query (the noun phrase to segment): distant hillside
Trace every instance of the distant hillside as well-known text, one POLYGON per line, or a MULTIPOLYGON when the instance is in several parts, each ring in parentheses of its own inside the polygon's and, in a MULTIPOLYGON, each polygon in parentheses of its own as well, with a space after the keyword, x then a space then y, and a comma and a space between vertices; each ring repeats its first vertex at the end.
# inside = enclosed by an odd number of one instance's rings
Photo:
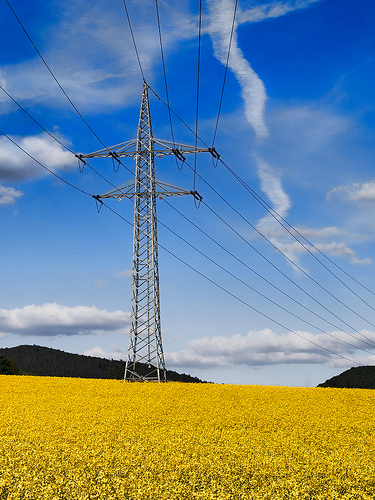
MULTIPOLYGON (((22 345, 11 348, 0 348, 0 358, 4 366, 4 373, 10 373, 11 367, 15 370, 18 368, 22 374, 33 375, 67 377, 113 379, 122 379, 125 367, 125 362, 69 353, 60 350, 34 345, 22 345)), ((171 370, 167 370, 167 380, 172 381, 176 381, 200 383, 204 381, 186 374, 180 374, 171 370)), ((142 369, 141 363, 138 368, 140 373, 142 369)))
POLYGON ((348 388, 354 388, 375 389, 375 366, 361 366, 359 367, 354 367, 346 371, 341 374, 330 379, 323 383, 318 385, 318 387, 325 387, 348 388))

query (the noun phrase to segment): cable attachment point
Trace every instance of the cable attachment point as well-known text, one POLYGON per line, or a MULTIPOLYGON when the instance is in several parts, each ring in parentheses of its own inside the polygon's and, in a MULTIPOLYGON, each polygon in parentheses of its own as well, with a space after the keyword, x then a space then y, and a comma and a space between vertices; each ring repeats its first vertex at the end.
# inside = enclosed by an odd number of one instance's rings
POLYGON ((172 151, 175 155, 180 161, 185 162, 185 158, 183 154, 178 150, 180 149, 172 149, 172 151))
POLYGON ((85 160, 83 159, 81 154, 77 154, 75 155, 78 160, 78 165, 80 173, 83 173, 84 168, 86 164, 85 160))
POLYGON ((179 149, 172 149, 172 151, 174 154, 176 158, 176 164, 179 171, 183 170, 182 169, 183 164, 185 161, 185 157, 181 152, 179 149), (181 164, 177 161, 180 160, 181 164))
POLYGON ((210 152, 213 158, 213 164, 214 168, 216 168, 220 157, 220 155, 216 150, 215 148, 209 148, 209 152, 210 152))
POLYGON ((189 192, 192 194, 195 199, 196 200, 200 203, 203 199, 203 198, 196 190, 194 191, 189 192))
POLYGON ((101 200, 99 195, 92 195, 92 198, 94 198, 96 202, 96 204, 97 212, 99 213, 101 209, 103 204, 102 200, 101 200))
POLYGON ((112 158, 113 169, 115 173, 118 173, 119 167, 121 163, 122 162, 118 159, 118 155, 114 152, 110 151, 109 153, 112 158), (115 163, 115 159, 117 162, 117 168, 116 170, 115 163))

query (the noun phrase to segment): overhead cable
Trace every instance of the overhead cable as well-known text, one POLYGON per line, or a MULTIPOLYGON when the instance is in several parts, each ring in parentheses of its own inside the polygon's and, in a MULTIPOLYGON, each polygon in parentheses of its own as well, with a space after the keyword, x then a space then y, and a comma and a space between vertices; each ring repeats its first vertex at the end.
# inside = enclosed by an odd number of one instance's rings
MULTIPOLYGON (((165 224, 159 220, 159 224, 166 228, 170 232, 210 262, 240 283, 248 288, 260 296, 280 309, 306 324, 326 335, 330 337, 355 349, 359 349, 372 355, 374 354, 373 352, 363 348, 355 345, 340 338, 328 332, 304 319, 256 289, 240 278, 199 249, 165 224)), ((344 333, 350 336, 347 332, 342 332, 344 333)), ((374 348, 374 345, 371 346, 374 348)))
MULTIPOLYGON (((211 241, 251 272, 270 286, 299 306, 311 314, 333 327, 339 330, 342 330, 342 328, 323 317, 297 300, 263 276, 242 260, 235 255, 191 220, 165 199, 163 201, 171 208, 211 241)), ((374 347, 375 342, 371 341, 371 343, 361 339, 357 339, 361 342, 371 347, 374 347)), ((238 236, 240 236, 233 227, 226 223, 238 236)), ((344 333, 350 337, 352 337, 352 335, 344 331, 344 333)), ((324 331, 314 326, 314 327, 325 333, 324 331)), ((309 324, 309 323, 303 319, 301 320, 309 324)), ((259 293, 256 289, 255 293, 259 293)), ((293 316, 295 314, 290 312, 293 316)))
MULTIPOLYGON (((96 170, 84 160, 70 148, 65 144, 58 138, 49 131, 41 124, 17 101, 0 85, 0 89, 28 116, 31 120, 54 140, 66 150, 75 155, 81 163, 89 168, 96 174, 99 176, 113 187, 116 188, 116 185, 110 181, 99 172, 96 170)), ((132 175, 133 173, 126 165, 122 164, 132 175)), ((83 170, 80 169, 82 173, 83 170)))
POLYGON ((15 141, 8 135, 1 130, 0 129, 0 134, 7 138, 10 142, 11 142, 19 149, 31 159, 37 163, 43 168, 63 182, 78 191, 88 196, 93 197, 89 193, 79 188, 63 178, 47 167, 24 149, 15 141))
POLYGON ((199 110, 199 101, 200 79, 201 53, 201 40, 202 18, 202 0, 200 0, 199 5, 199 12, 198 35, 198 46, 197 69, 197 73, 196 96, 196 106, 195 129, 195 149, 194 162, 193 185, 193 190, 196 190, 196 182, 197 160, 197 151, 196 153, 197 147, 198 130, 199 110))
MULTIPOLYGON (((158 246, 179 261, 202 277, 209 282, 229 295, 233 298, 241 303, 285 330, 297 336, 323 350, 357 365, 362 365, 358 362, 329 349, 307 338, 298 332, 290 329, 278 321, 257 309, 216 282, 191 265, 159 243, 158 246)), ((103 205, 115 214, 129 225, 132 226, 132 224, 120 214, 104 202, 103 201, 103 205)))
POLYGON ((136 43, 132 27, 128 10, 126 2, 126 0, 123 0, 123 2, 127 18, 130 31, 137 59, 142 78, 145 83, 145 78, 140 59, 139 54, 136 43))
POLYGON ((230 55, 233 36, 235 24, 238 0, 236 0, 235 3, 233 16, 230 36, 226 61, 223 79, 222 89, 221 92, 217 117, 212 141, 212 148, 214 147, 219 121, 222 105, 226 80, 228 69, 230 55))
MULTIPOLYGON (((166 96, 168 107, 168 111, 171 133, 172 141, 175 146, 174 132, 173 130, 172 117, 170 107, 169 94, 168 90, 166 70, 164 54, 161 28, 160 17, 158 4, 158 0, 155 0, 155 3, 157 19, 160 46, 163 71, 165 88, 166 96)), ((176 164, 177 162, 177 156, 176 158, 176 164)))
MULTIPOLYGON (((161 245, 158 245, 164 250, 173 256, 178 260, 223 291, 259 314, 286 330, 292 333, 323 350, 348 361, 359 365, 361 364, 333 351, 305 337, 299 333, 289 329, 278 321, 265 314, 238 297, 234 294, 205 275, 161 245)), ((11 142, 34 161, 40 165, 43 168, 63 182, 79 192, 93 198, 118 216, 129 225, 132 226, 134 225, 128 221, 114 210, 102 201, 99 196, 92 195, 69 182, 57 174, 31 155, 6 134, 0 130, 0 134, 4 135, 11 142)))
MULTIPOLYGON (((211 154, 216 158, 222 162, 222 163, 235 178, 245 187, 246 183, 241 178, 238 174, 237 174, 225 163, 217 152, 215 148, 210 148, 204 140, 198 136, 190 126, 171 108, 172 113, 206 148, 211 150, 211 154)), ((320 254, 322 255, 338 269, 363 288, 375 296, 375 293, 369 289, 336 263, 335 263, 325 254, 310 242, 308 243, 320 254)), ((267 202, 251 188, 247 187, 254 192, 254 199, 256 199, 264 209, 267 202)), ((156 92, 150 85, 149 88, 158 100, 160 100, 164 105, 168 107, 168 105, 156 92)), ((361 297, 347 285, 340 280, 345 286, 349 290, 358 297, 361 297)), ((276 220, 280 217, 279 223, 281 224, 282 217, 273 209, 272 210, 277 216, 276 220)), ((297 234, 298 230, 295 227, 288 223, 287 223, 297 234)), ((317 261, 323 265, 320 259, 318 259, 312 252, 311 254, 317 261)), ((360 299, 371 308, 373 307, 362 298, 360 299)), ((288 257, 280 251, 281 250, 274 247, 286 258, 288 257)), ((304 249, 306 250, 306 246, 299 242, 304 249)), ((335 273, 330 273, 338 279, 335 273)), ((202 177, 197 173, 196 175, 202 179, 202 177)), ((372 323, 364 320, 373 326, 372 323)))
MULTIPOLYGON (((348 327, 371 342, 371 340, 338 316, 330 310, 323 304, 312 296, 312 295, 299 285, 268 259, 247 240, 233 228, 220 216, 203 201, 203 203, 210 210, 223 222, 254 250, 259 255, 290 282, 324 309, 331 314, 348 327)), ((266 241, 283 255, 287 259, 289 258, 280 250, 262 233, 258 230, 230 203, 207 181, 198 172, 197 175, 217 196, 248 224, 253 229, 259 233, 266 241)), ((372 323, 356 313, 348 306, 338 299, 335 299, 347 308, 366 322, 372 325, 372 323)), ((187 162, 185 162, 190 169, 194 168, 187 162)), ((315 282, 314 278, 310 278, 315 282)), ((324 289, 322 285, 319 286, 324 289)), ((331 294, 334 298, 336 297, 331 294)))
MULTIPOLYGON (((333 261, 322 252, 312 243, 306 238, 293 226, 289 223, 275 210, 263 199, 237 174, 220 158, 222 163, 228 170, 241 184, 263 207, 289 234, 291 236, 300 244, 302 248, 306 251, 328 271, 333 276, 352 293, 365 304, 375 312, 375 308, 365 300, 342 280, 330 269, 305 245, 296 237, 294 233, 298 234, 301 237, 315 250, 326 257, 331 262, 333 261), (284 226, 283 221, 288 227, 284 226)), ((360 284, 356 279, 352 277, 335 263, 337 268, 343 271, 348 276, 352 278, 356 282, 360 284)), ((366 287, 362 285, 366 290, 375 295, 375 294, 366 287)))

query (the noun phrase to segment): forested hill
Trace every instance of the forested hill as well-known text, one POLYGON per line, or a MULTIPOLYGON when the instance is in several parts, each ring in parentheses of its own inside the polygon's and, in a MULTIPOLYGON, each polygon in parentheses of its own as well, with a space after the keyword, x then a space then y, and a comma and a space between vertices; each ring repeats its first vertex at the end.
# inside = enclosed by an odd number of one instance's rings
MULTIPOLYGON (((110 360, 97 357, 88 356, 68 353, 60 350, 34 345, 23 345, 11 348, 0 348, 0 358, 4 357, 7 361, 11 361, 12 366, 16 365, 22 374, 48 376, 89 378, 116 379, 121 379, 124 373, 125 365, 125 361, 110 360)), ((167 380, 171 381, 194 382, 203 382, 199 378, 184 374, 180 374, 171 370, 167 370, 167 380)), ((3 373, 15 373, 14 371, 4 370, 3 373)), ((8 362, 3 361, 3 366, 10 366, 8 362)))
POLYGON ((354 367, 346 371, 341 374, 330 379, 323 383, 318 385, 318 387, 325 387, 348 388, 356 388, 375 389, 375 366, 360 366, 358 367, 354 367))

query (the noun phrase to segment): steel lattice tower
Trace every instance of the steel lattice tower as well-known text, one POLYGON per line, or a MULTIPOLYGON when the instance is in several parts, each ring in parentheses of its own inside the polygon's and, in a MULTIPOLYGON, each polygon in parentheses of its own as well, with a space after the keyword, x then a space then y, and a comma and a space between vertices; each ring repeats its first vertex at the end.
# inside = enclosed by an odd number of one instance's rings
POLYGON ((166 373, 162 341, 160 315, 157 228, 156 199, 164 197, 191 194, 197 199, 201 199, 196 191, 187 191, 156 180, 155 175, 155 156, 176 155, 179 160, 184 161, 184 153, 209 152, 218 159, 216 150, 199 148, 157 139, 153 137, 147 85, 144 81, 138 129, 136 139, 85 155, 77 155, 79 159, 111 157, 120 164, 120 157, 133 157, 136 163, 135 179, 95 198, 115 198, 119 199, 128 198, 134 199, 134 217, 131 308, 131 322, 128 351, 124 376, 124 380, 141 381, 166 381, 166 373))

